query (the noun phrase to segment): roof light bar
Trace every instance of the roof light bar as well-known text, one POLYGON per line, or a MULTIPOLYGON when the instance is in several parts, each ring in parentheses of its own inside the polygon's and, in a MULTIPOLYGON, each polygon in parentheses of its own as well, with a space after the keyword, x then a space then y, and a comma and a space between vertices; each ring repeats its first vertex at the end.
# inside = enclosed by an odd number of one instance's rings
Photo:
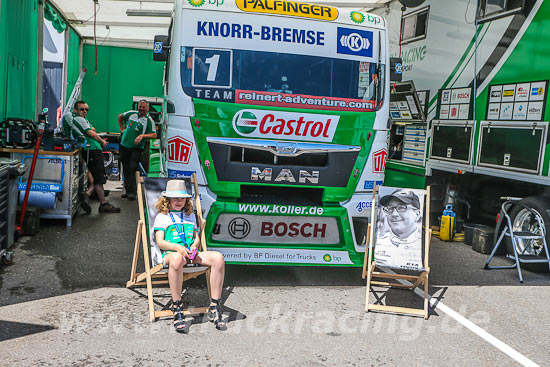
POLYGON ((127 9, 126 11, 126 15, 129 16, 139 16, 160 17, 171 17, 172 13, 172 11, 168 10, 158 10, 136 9, 127 9))

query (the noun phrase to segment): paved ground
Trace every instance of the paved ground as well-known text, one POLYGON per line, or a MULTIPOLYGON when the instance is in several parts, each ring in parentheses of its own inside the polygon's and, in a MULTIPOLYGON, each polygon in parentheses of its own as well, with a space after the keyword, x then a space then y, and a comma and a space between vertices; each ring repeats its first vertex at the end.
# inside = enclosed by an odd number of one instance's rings
MULTIPOLYGON (((365 288, 360 269, 301 267, 228 266, 224 294, 226 316, 230 319, 228 332, 218 332, 210 323, 198 318, 188 321, 188 335, 174 333, 170 320, 148 321, 145 289, 129 290, 123 287, 129 277, 138 204, 121 200, 115 192, 112 201, 122 206, 123 214, 98 215, 96 203, 93 215, 78 215, 71 228, 65 228, 63 222, 43 222, 38 236, 21 238, 15 249, 15 265, 0 267, 0 350, 4 364, 27 366, 34 365, 170 365, 322 366, 345 365, 378 366, 459 366, 517 366, 521 364, 494 346, 500 341, 509 354, 519 353, 521 362, 549 365, 550 340, 548 302, 550 298, 550 275, 525 272, 525 283, 521 286, 513 270, 481 270, 487 255, 478 254, 462 243, 444 243, 434 239, 430 259, 432 270, 430 293, 437 308, 432 308, 429 320, 376 313, 364 313, 365 288), (455 320, 444 305, 496 338, 492 345, 455 320)), ((201 305, 208 301, 203 279, 197 279, 187 289, 185 298, 190 304, 201 305)), ((385 300, 393 304, 421 305, 421 298, 408 291, 392 290, 387 293, 385 300)), ((159 289, 156 293, 161 304, 169 301, 168 289, 159 289)))

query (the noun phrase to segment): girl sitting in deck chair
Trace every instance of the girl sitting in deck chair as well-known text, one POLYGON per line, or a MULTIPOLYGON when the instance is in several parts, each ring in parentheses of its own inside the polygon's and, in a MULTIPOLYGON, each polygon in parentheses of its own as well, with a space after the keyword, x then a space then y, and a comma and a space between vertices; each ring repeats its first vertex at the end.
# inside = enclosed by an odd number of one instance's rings
POLYGON ((183 275, 182 268, 187 264, 200 264, 211 267, 210 280, 212 298, 208 313, 209 319, 214 322, 216 329, 223 330, 227 329, 219 304, 223 286, 225 261, 222 254, 215 251, 202 251, 197 253, 200 239, 198 235, 198 228, 192 206, 191 195, 187 192, 185 182, 181 180, 168 180, 166 190, 162 192, 162 196, 156 204, 157 214, 154 221, 155 240, 162 251, 164 265, 168 266, 168 279, 173 303, 174 321, 174 326, 177 332, 185 332, 185 321, 182 311, 183 307, 181 298, 183 282, 183 275))

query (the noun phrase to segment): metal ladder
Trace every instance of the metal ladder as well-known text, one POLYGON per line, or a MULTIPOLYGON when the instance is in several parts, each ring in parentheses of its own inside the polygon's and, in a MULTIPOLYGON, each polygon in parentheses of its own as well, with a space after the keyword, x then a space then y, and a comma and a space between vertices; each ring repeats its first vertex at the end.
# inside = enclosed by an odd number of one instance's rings
POLYGON ((86 68, 83 68, 80 73, 69 99, 66 104, 62 114, 63 115, 71 111, 75 102, 76 102, 80 95, 81 91, 82 82, 87 70, 86 68))
POLYGON ((501 212, 505 218, 504 228, 501 233, 485 265, 484 269, 517 269, 520 283, 524 283, 521 268, 521 263, 546 263, 550 267, 550 257, 546 240, 546 230, 542 219, 539 214, 530 208, 523 204, 513 200, 509 200, 502 203, 501 212), (522 207, 530 212, 535 219, 538 231, 515 231, 510 217, 508 211, 515 205, 522 207), (514 264, 506 266, 491 266, 489 265, 495 254, 498 248, 503 242, 505 236, 510 238, 512 242, 513 254, 506 256, 514 261, 514 264), (525 254, 526 248, 520 251, 519 246, 519 241, 531 241, 529 246, 533 246, 534 240, 539 240, 543 243, 544 255, 537 256, 525 254))

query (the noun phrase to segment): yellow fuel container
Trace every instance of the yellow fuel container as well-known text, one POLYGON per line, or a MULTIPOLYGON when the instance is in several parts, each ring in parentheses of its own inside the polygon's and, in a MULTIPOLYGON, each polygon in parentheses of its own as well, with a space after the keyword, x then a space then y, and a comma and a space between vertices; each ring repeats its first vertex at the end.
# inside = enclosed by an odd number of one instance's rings
POLYGON ((452 241, 454 236, 455 224, 455 220, 456 214, 454 213, 452 205, 447 205, 445 211, 444 209, 443 214, 441 217, 440 235, 440 239, 444 241, 452 241))

